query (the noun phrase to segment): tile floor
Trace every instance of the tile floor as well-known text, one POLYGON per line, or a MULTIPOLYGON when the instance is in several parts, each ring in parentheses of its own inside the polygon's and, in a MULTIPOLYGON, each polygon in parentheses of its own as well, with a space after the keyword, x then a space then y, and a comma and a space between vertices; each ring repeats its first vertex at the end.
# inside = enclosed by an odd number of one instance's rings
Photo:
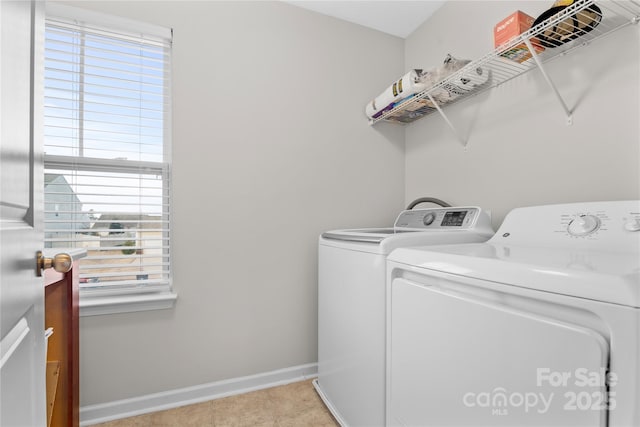
POLYGON ((100 424, 94 427, 261 427, 337 427, 337 424, 318 396, 310 380, 281 386, 177 408, 100 424))

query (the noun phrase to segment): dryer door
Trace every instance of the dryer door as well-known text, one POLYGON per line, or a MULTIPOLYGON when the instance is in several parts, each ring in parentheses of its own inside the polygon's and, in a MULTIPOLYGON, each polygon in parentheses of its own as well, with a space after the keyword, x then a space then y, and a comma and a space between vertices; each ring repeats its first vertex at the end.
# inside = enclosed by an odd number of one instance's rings
POLYGON ((608 339, 594 330, 566 320, 566 315, 552 316, 553 309, 530 311, 510 303, 510 299, 523 298, 492 291, 493 296, 482 295, 476 291, 465 293, 462 285, 439 278, 421 276, 420 280, 394 279, 390 286, 388 358, 388 425, 419 426, 606 426, 607 420, 605 379, 609 355, 608 339))

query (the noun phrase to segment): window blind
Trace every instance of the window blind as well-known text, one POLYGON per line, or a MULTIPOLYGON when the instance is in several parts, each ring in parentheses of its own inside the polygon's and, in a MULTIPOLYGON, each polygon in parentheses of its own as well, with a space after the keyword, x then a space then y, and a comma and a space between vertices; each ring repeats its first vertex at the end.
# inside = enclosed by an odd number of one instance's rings
POLYGON ((169 128, 170 37, 160 37, 103 28, 79 21, 47 17, 45 32, 45 113, 44 121, 45 201, 45 247, 86 248, 88 256, 80 260, 80 296, 91 294, 106 295, 170 290, 170 232, 169 228, 170 196, 169 128))

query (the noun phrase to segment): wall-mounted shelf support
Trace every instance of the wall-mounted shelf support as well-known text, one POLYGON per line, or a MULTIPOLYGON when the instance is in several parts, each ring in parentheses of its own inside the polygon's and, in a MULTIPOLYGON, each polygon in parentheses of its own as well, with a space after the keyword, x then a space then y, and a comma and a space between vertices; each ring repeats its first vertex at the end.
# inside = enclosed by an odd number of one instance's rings
POLYGON ((555 95, 565 112, 567 119, 567 125, 572 125, 572 112, 567 106, 564 100, 555 85, 546 71, 544 66, 542 62, 538 56, 535 49, 532 45, 530 39, 526 37, 521 37, 522 41, 524 42, 532 56, 532 57, 543 76, 545 80, 549 86, 553 91, 555 95))
POLYGON ((457 130, 450 120, 448 118, 444 112, 429 92, 427 96, 430 101, 435 107, 447 124, 453 132, 458 140, 462 143, 463 147, 466 147, 467 141, 461 137, 457 130))

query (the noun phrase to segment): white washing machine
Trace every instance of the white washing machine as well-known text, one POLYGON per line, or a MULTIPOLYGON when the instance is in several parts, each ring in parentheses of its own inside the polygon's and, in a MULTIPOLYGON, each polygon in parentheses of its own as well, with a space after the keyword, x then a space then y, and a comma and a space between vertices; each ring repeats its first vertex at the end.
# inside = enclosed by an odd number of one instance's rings
POLYGON ((389 426, 580 426, 638 427, 640 420, 640 200, 556 205, 515 209, 508 215, 494 237, 485 243, 399 249, 388 257, 387 420, 389 426))
POLYGON ((493 234, 488 213, 477 207, 450 207, 403 211, 398 217, 393 228, 345 230, 338 230, 325 233, 319 238, 318 378, 314 383, 315 388, 331 412, 342 426, 383 426, 385 421, 385 296, 386 256, 395 248, 420 245, 485 241, 493 234))

